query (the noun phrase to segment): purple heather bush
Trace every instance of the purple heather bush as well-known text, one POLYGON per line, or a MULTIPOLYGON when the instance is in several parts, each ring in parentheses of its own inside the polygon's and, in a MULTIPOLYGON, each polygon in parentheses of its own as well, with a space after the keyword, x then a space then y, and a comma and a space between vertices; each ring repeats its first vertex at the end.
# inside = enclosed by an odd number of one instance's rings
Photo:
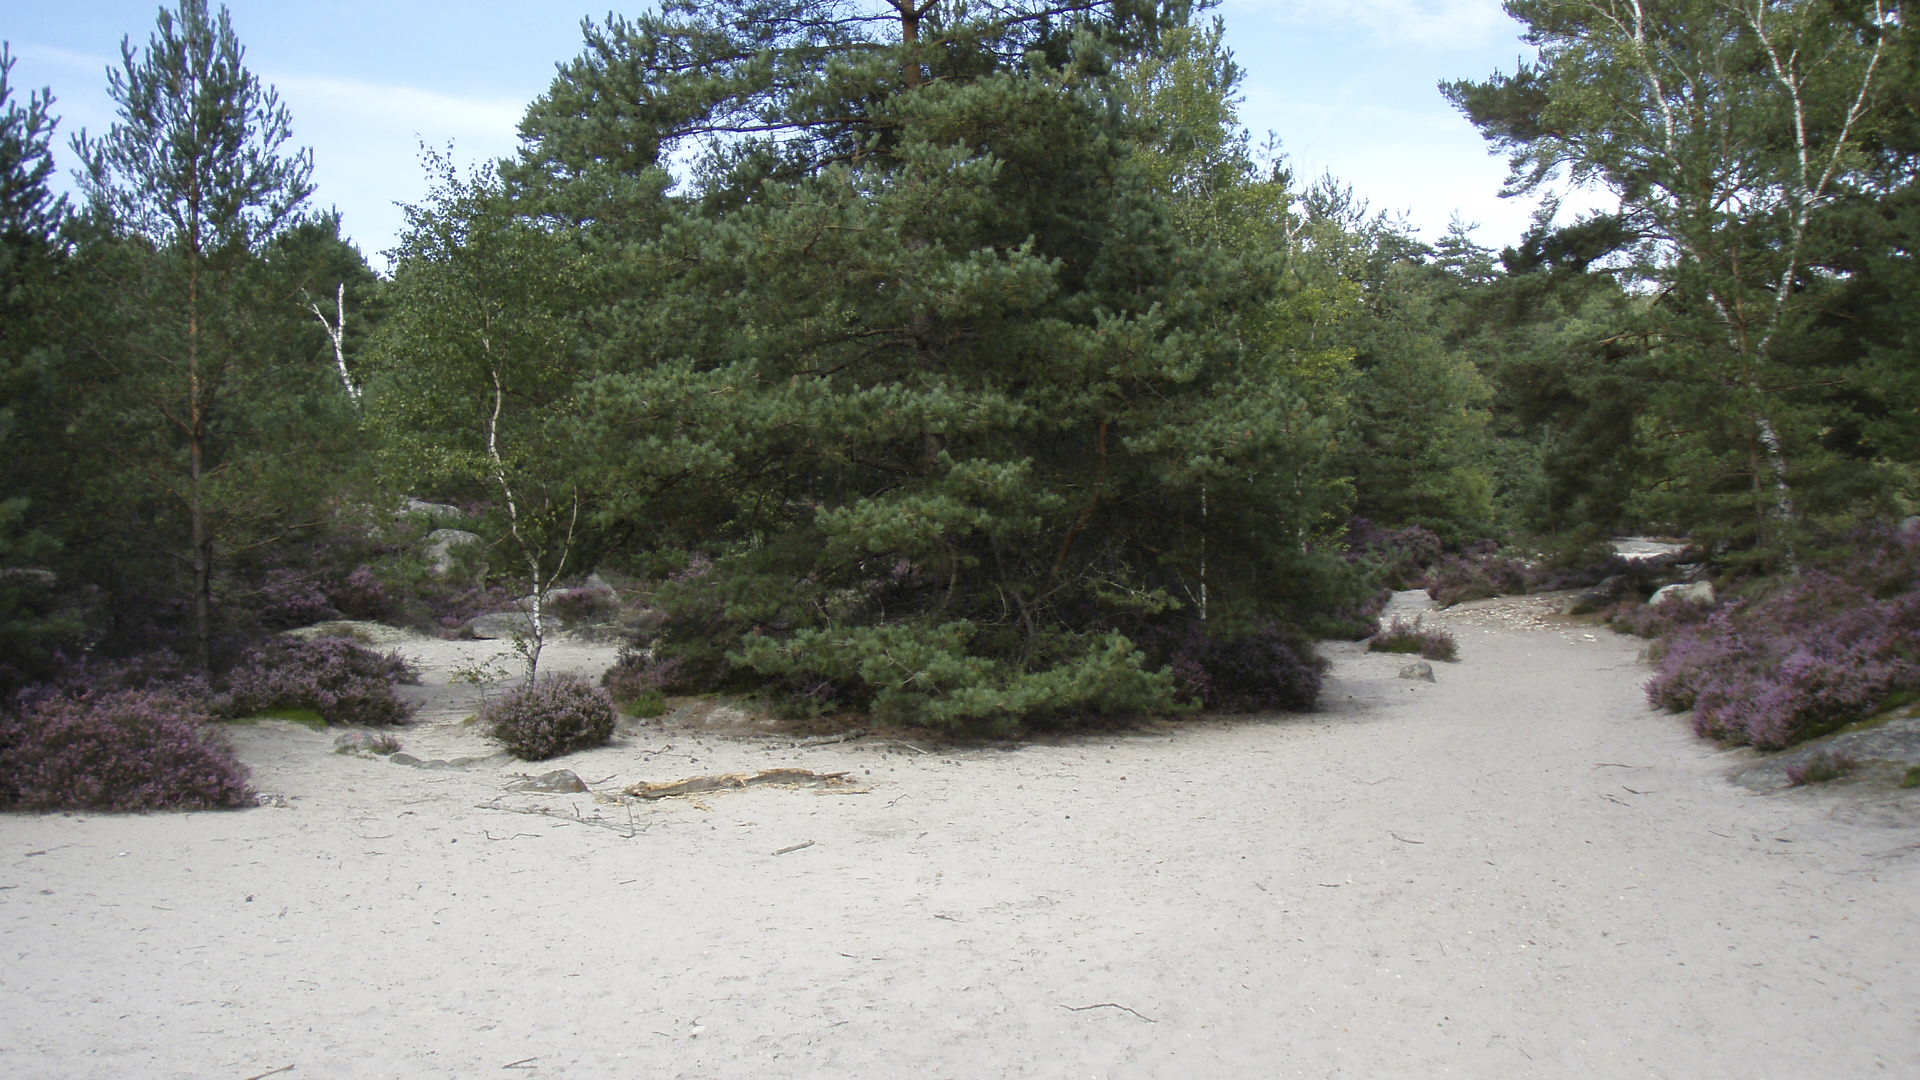
POLYGON ((1603 613, 1603 620, 1615 630, 1643 638, 1672 640, 1682 628, 1704 622, 1714 610, 1709 605, 1687 600, 1671 600, 1656 606, 1633 599, 1615 604, 1603 613))
POLYGON ((1652 702, 1674 711, 1693 710, 1695 731, 1723 741, 1773 751, 1832 731, 1876 712, 1898 694, 1920 692, 1920 538, 1884 534, 1869 538, 1847 563, 1801 574, 1776 593, 1757 599, 1723 606, 1701 621, 1671 633, 1646 692, 1652 702))
POLYGON ((518 688, 487 701, 479 716, 486 728, 515 756, 528 761, 544 760, 574 751, 604 745, 614 732, 617 717, 613 701, 605 690, 574 674, 564 672, 518 688))
POLYGON ((1243 712, 1274 710, 1305 711, 1314 708, 1328 662, 1314 652, 1311 644, 1288 633, 1277 624, 1267 623, 1241 633, 1223 633, 1216 626, 1196 621, 1183 621, 1175 626, 1157 626, 1139 635, 1135 642, 1171 669, 1180 697, 1209 710, 1243 712))
POLYGON ((1371 565, 1380 585, 1388 589, 1404 589, 1418 587, 1424 583, 1426 572, 1442 557, 1443 545, 1439 537, 1428 529, 1415 525, 1398 528, 1382 528, 1366 518, 1354 518, 1349 524, 1347 537, 1348 559, 1371 565))
POLYGON ((1389 625, 1368 640, 1368 651, 1394 653, 1416 653, 1428 660, 1453 661, 1457 659, 1457 641, 1447 630, 1426 628, 1418 615, 1411 624, 1397 615, 1389 625))
POLYGON ((549 594, 545 604, 546 610, 561 620, 571 623, 586 623, 611 619, 618 612, 618 598, 611 588, 602 583, 596 582, 571 588, 556 590, 549 594))
POLYGON ((260 588, 258 615, 261 625, 270 630, 282 630, 305 626, 338 617, 340 613, 330 602, 327 594, 313 574, 287 569, 276 569, 268 572, 260 588))
POLYGON ((1849 755, 1823 749, 1815 752, 1799 763, 1787 767, 1784 773, 1786 781, 1792 786, 1823 783, 1843 778, 1853 773, 1858 766, 1858 762, 1849 755))
POLYGON ((1476 548, 1461 554, 1447 556, 1440 560, 1427 575, 1427 591, 1430 598, 1445 607, 1468 601, 1506 595, 1522 595, 1530 591, 1534 581, 1526 564, 1488 548, 1476 548))
POLYGON ((394 607, 394 602, 385 584, 369 566, 362 564, 328 590, 327 599, 346 618, 376 620, 388 617, 394 607))
POLYGON ((29 810, 78 809, 125 811, 235 807, 253 803, 247 772, 209 723, 203 704, 193 698, 161 691, 121 691, 93 694, 45 696, 0 717, 0 805, 29 810))
POLYGON ((314 639, 276 638, 250 649, 227 677, 227 689, 218 706, 221 714, 238 717, 276 708, 312 709, 330 724, 382 726, 406 723, 413 707, 399 699, 394 689, 396 683, 418 683, 418 671, 399 653, 378 654, 347 638, 327 637, 314 639))

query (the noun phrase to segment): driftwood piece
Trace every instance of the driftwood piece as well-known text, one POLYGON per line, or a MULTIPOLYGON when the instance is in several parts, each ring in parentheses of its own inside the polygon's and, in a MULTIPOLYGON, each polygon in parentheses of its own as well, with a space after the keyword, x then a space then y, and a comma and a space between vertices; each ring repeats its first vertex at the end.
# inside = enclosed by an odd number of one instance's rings
POLYGON ((755 786, 834 787, 851 784, 845 772, 823 774, 796 768, 775 768, 753 773, 740 773, 699 776, 675 781, 635 783, 624 790, 624 794, 646 800, 742 789, 755 786))

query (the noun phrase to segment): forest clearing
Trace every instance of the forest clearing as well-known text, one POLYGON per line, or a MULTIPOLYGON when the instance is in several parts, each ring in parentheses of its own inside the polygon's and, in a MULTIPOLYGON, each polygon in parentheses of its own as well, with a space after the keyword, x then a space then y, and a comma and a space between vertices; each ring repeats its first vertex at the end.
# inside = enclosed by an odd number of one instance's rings
MULTIPOLYGON (((650 1075, 686 1077, 864 1075, 1075 1077, 1312 1076, 1858 1077, 1915 1071, 1920 938, 1920 791, 1844 795, 1829 785, 1756 796, 1726 779, 1753 752, 1717 750, 1645 704, 1636 641, 1553 615, 1552 597, 1474 602, 1435 616, 1459 638, 1462 656, 1431 683, 1398 678, 1403 658, 1337 645, 1321 712, 1147 725, 1026 742, 964 745, 887 735, 824 743, 735 719, 715 730, 690 717, 625 726, 611 745, 555 761, 589 782, 594 793, 516 793, 515 775, 545 771, 500 758, 466 725, 473 688, 444 682, 449 659, 476 644, 433 641, 421 722, 396 734, 419 759, 486 759, 446 771, 332 753, 334 734, 279 721, 234 730, 240 753, 272 805, 242 812, 16 817, 5 822, 0 911, 9 945, 0 1070, 36 1077, 391 1077, 650 1075), (776 767, 849 773, 854 789, 762 788, 648 802, 607 797, 631 782, 776 767)), ((608 663, 605 647, 567 645, 551 661, 560 668, 608 663)))
MULTIPOLYGON (((365 81, 257 76, 225 5, 176 0, 106 63, 106 107, 62 118, 52 89, 15 86, 16 62, 77 55, 36 41, 0 45, 0 1072, 37 1077, 628 1075, 1849 1077, 1920 1072, 1920 42, 1896 0, 1412 0, 1451 27, 1506 27, 1523 50, 1510 68, 1461 70, 1417 87, 1509 170, 1500 194, 1537 201, 1525 231, 1496 249, 1464 218, 1419 226, 1335 176, 1301 177, 1276 134, 1251 131, 1223 10, 1199 0, 666 0, 592 18, 517 119, 511 153, 472 164, 422 144, 424 191, 376 265, 324 201, 295 100, 364 96, 365 81), (78 163, 66 188, 54 180, 56 129, 78 163)), ((242 12, 299 39, 292 6, 250 0, 242 12)), ((380 82, 385 112, 448 100, 380 82)), ((1338 94, 1321 127, 1377 123, 1338 94)))

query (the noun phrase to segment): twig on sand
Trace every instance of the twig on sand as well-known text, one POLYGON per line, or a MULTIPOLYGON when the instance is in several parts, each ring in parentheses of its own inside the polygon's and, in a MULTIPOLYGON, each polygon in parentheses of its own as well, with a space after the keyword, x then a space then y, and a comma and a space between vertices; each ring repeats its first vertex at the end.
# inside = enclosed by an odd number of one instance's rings
POLYGON ((534 1068, 529 1063, 538 1060, 537 1056, 533 1057, 529 1057, 501 1066, 502 1069, 519 1069, 534 1068))
POLYGON ((544 808, 503 806, 493 802, 475 804, 480 809, 548 817, 570 823, 575 823, 608 829, 620 834, 624 838, 631 838, 644 829, 632 820, 629 806, 629 821, 624 824, 608 821, 597 816, 592 818, 584 817, 576 807, 571 815, 544 808))
POLYGON ((815 845, 816 841, 810 839, 805 841, 784 847, 771 853, 772 855, 777 856, 801 850, 815 845))
POLYGON ((1611 762, 1595 763, 1593 767, 1614 767, 1632 769, 1646 768, 1646 766, 1640 766, 1628 764, 1611 762))
POLYGON ((847 742, 865 737, 868 733, 866 729, 857 729, 846 732, 819 736, 791 739, 783 743, 770 744, 762 748, 767 750, 808 748, 847 742))
POLYGON ((1061 1005, 1063 1009, 1075 1012, 1106 1008, 1116 1009, 1127 1012, 1150 1023, 1158 1023, 1155 1019, 1148 1017, 1129 1007, 1121 1004, 1110 1002, 1105 1002, 1077 1007, 1061 1005))
POLYGON ((295 1069, 295 1065, 289 1063, 289 1065, 254 1075, 244 1080, 264 1080, 264 1078, 291 1071, 295 1069))
POLYGON ((1389 831, 1389 835, 1398 841, 1410 844, 1424 844, 1425 841, 1414 840, 1401 836, 1395 832, 1389 831))

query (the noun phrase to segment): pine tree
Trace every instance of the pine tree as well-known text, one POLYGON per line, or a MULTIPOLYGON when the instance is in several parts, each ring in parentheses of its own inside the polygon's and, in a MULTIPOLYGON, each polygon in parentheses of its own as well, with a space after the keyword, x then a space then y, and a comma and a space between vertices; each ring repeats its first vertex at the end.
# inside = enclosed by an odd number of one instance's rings
POLYGON ((223 6, 215 17, 204 0, 181 0, 177 10, 162 9, 144 54, 124 40, 121 67, 109 70, 109 90, 120 117, 99 140, 82 133, 73 144, 85 164, 80 178, 96 238, 93 267, 105 274, 103 301, 113 309, 88 333, 93 360, 148 417, 143 426, 152 441, 122 447, 122 460, 164 490, 184 520, 195 659, 203 669, 211 665, 215 569, 227 517, 220 506, 221 482, 246 464, 228 453, 236 402, 265 369, 256 320, 270 316, 258 264, 263 247, 290 224, 311 189, 311 152, 288 152, 291 120, 275 93, 243 66, 244 54, 223 6))
POLYGON ((1337 515, 1337 489, 1318 476, 1326 438, 1277 355, 1242 330, 1267 309, 1277 283, 1273 264, 1182 231, 1140 157, 1145 133, 1122 105, 1113 70, 1187 15, 1183 5, 1037 4, 971 9, 901 1, 884 5, 687 4, 589 33, 589 50, 529 112, 518 183, 628 246, 622 295, 590 316, 596 378, 581 398, 600 523, 649 546, 700 550, 714 567, 690 583, 668 649, 756 682, 920 722, 1011 727, 1077 715, 1171 707, 1174 686, 1128 635, 1205 612, 1223 635, 1272 617, 1298 625, 1319 615, 1335 590, 1312 548, 1337 515), (658 203, 632 230, 585 211, 615 176, 654 177, 658 203), (693 180, 679 193, 657 185, 661 162, 703 147, 693 180))

